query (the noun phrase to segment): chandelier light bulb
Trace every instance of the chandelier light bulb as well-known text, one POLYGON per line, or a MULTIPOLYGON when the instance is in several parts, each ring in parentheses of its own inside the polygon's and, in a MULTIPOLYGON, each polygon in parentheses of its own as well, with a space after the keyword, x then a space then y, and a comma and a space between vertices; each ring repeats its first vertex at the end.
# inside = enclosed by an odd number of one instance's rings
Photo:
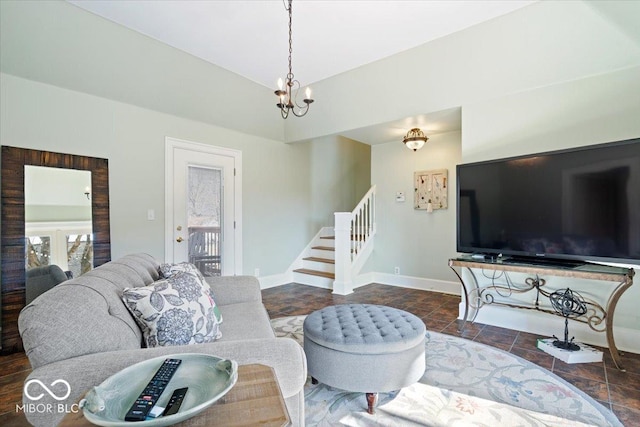
POLYGON ((277 82, 277 83, 279 90, 282 90, 283 85, 283 81, 282 78, 279 78, 277 82))
POLYGON ((306 97, 306 99, 311 99, 311 91, 310 87, 307 87, 305 91, 306 97))

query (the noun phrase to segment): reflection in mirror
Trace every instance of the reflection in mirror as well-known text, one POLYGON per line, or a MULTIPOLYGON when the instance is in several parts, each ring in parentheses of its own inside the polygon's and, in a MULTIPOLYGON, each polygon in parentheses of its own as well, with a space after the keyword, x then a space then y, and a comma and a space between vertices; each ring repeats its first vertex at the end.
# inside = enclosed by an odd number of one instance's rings
POLYGON ((91 199, 91 171, 84 170, 66 169, 25 165, 25 238, 26 298, 27 304, 39 295, 68 278, 77 277, 93 268, 92 206, 91 199))

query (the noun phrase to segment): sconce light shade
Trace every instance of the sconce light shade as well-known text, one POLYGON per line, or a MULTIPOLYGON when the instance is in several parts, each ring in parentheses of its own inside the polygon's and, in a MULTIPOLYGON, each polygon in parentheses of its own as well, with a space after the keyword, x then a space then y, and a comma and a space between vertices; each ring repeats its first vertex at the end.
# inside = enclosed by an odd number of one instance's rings
POLYGON ((414 151, 416 151, 424 146, 424 145, 428 139, 424 134, 419 128, 414 128, 409 130, 405 137, 404 136, 403 142, 406 146, 414 151))

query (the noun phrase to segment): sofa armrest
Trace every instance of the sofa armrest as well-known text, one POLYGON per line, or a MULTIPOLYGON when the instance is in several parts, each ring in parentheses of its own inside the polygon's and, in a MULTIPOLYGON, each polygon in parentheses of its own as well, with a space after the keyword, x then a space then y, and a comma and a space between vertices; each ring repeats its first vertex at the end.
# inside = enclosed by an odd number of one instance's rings
POLYGON ((207 277, 206 280, 211 288, 215 302, 219 305, 224 305, 248 302, 261 302, 262 298, 259 280, 253 276, 220 276, 218 277, 207 277))

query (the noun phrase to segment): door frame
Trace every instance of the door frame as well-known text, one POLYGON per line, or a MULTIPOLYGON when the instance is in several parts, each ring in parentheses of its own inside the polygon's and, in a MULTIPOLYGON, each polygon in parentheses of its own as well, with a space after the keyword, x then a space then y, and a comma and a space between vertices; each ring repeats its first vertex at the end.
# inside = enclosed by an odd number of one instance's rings
POLYGON ((174 150, 179 149, 234 158, 235 169, 234 184, 234 213, 235 217, 234 238, 234 275, 242 275, 242 267, 242 152, 238 150, 179 139, 171 137, 165 137, 165 222, 164 226, 165 238, 165 260, 167 262, 173 258, 173 229, 174 218, 173 211, 173 195, 174 167, 173 163, 174 155, 174 150))

